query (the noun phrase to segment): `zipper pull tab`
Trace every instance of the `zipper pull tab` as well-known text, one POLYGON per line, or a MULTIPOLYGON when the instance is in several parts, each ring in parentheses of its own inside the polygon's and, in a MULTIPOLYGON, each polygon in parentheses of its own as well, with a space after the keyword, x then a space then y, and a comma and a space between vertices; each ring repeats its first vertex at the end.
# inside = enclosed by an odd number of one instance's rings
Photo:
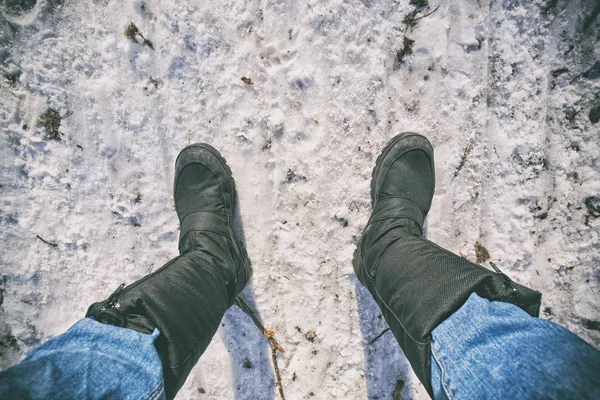
POLYGON ((495 271, 508 286, 512 289, 512 293, 516 293, 517 292, 517 288, 512 280, 497 267, 496 264, 490 261, 489 263, 495 271))
POLYGON ((105 302, 101 308, 101 310, 105 310, 107 308, 112 308, 117 301, 119 296, 123 290, 125 286, 125 283, 122 283, 109 297, 105 302))

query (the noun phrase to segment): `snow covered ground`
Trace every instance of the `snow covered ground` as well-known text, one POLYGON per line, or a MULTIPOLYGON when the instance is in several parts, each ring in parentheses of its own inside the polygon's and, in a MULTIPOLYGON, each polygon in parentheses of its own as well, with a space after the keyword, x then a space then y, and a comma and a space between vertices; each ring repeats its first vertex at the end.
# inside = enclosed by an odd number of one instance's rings
MULTIPOLYGON (((470 259, 486 257, 478 241, 506 274, 543 293, 542 316, 567 327, 598 348, 600 341, 600 7, 596 0, 508 0, 430 1, 352 0, 226 0, 214 1, 164 0, 4 0, 0 5, 0 328, 0 369, 10 366, 42 342, 64 331, 85 314, 88 305, 109 295, 121 282, 131 283, 177 255, 178 224, 171 196, 174 159, 185 145, 199 141, 211 143, 226 157, 236 179, 248 252, 255 268, 252 282, 243 294, 287 351, 278 358, 287 399, 390 399, 398 380, 404 381, 403 399, 428 398, 390 332, 370 345, 370 341, 387 327, 373 300, 357 281, 350 260, 369 213, 369 180, 375 159, 390 137, 408 129, 428 135, 436 150, 437 190, 429 220, 429 239, 470 259), (308 330, 317 334, 313 341, 306 340, 308 330)), ((269 346, 246 315, 234 307, 177 398, 277 399, 269 346)))

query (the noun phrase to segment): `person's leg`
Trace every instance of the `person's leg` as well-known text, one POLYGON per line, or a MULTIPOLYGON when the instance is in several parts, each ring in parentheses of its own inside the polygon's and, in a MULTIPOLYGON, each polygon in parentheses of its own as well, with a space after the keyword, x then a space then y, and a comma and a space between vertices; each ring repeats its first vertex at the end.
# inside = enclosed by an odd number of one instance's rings
POLYGON ((504 399, 600 399, 600 352, 566 329, 550 321, 532 317, 514 305, 502 302, 491 302, 473 293, 467 302, 457 311, 432 331, 432 386, 435 399, 483 399, 487 398, 504 399))
POLYGON ((150 333, 157 329, 161 332, 155 345, 163 365, 163 373, 167 399, 172 399, 185 381, 189 373, 209 344, 217 329, 224 314, 244 287, 251 274, 250 262, 242 243, 234 233, 234 220, 237 204, 235 184, 229 168, 219 152, 207 144, 195 144, 185 148, 178 156, 175 167, 174 194, 175 206, 180 223, 179 256, 155 272, 118 291, 103 302, 95 303, 89 308, 87 316, 92 316, 101 322, 131 329, 144 333, 150 333))
POLYGON ((538 315, 541 297, 539 293, 512 282, 506 275, 484 268, 452 253, 423 238, 423 223, 429 211, 435 188, 433 149, 425 137, 414 133, 403 133, 392 139, 377 160, 373 173, 371 191, 373 210, 355 253, 353 264, 359 280, 367 287, 380 307, 385 318, 417 375, 429 393, 433 394, 431 383, 431 357, 432 331, 464 304, 473 292, 485 298, 514 304, 534 316, 538 315))
POLYGON ((162 366, 154 345, 155 340, 159 334, 158 329, 152 334, 144 334, 128 329, 102 324, 90 318, 85 318, 74 325, 67 332, 48 341, 37 348, 18 364, 0 372, 0 398, 6 400, 41 399, 59 399, 63 400, 76 399, 160 399, 164 397, 162 366))
MULTIPOLYGON (((195 144, 183 149, 176 162, 174 192, 175 206, 180 223, 179 256, 153 273, 126 287, 122 285, 104 301, 95 303, 88 309, 87 318, 77 324, 65 334, 50 341, 36 350, 22 362, 3 373, 1 384, 12 388, 27 388, 39 378, 60 393, 77 393, 78 389, 86 392, 81 398, 96 398, 98 393, 108 393, 103 398, 127 398, 119 388, 132 380, 123 375, 105 371, 108 362, 122 363, 121 371, 139 364, 140 369, 128 375, 140 378, 139 385, 143 390, 156 389, 155 375, 162 373, 166 398, 172 400, 185 381, 189 373, 209 344, 224 314, 244 287, 251 274, 250 262, 242 243, 234 234, 233 223, 237 205, 235 185, 231 172, 220 154, 213 148, 205 144, 195 144), (77 364, 70 361, 77 358, 78 346, 87 351, 77 364), (121 359, 113 355, 130 351, 132 355, 121 359), (80 371, 86 380, 85 384, 75 378, 80 371), (129 346, 128 340, 137 341, 137 346, 129 346)), ((54 398, 78 398, 65 395, 54 398)), ((157 392, 149 391, 150 395, 161 395, 157 392)), ((145 398, 135 395, 131 398, 145 398)))

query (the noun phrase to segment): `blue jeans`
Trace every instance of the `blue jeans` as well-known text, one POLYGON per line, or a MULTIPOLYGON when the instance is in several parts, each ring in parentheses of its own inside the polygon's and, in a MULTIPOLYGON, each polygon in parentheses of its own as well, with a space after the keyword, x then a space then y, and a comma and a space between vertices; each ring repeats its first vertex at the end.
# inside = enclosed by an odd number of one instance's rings
POLYGON ((158 329, 152 335, 100 323, 90 318, 85 318, 74 325, 65 333, 50 340, 37 348, 18 364, 0 372, 0 399, 6 400, 45 399, 67 400, 72 399, 165 399, 161 363, 153 343, 159 335, 158 329))
MULTIPOLYGON (((432 358, 432 384, 436 399, 537 398, 579 398, 600 399, 600 352, 567 330, 549 321, 531 317, 516 306, 506 303, 490 302, 473 294, 462 307, 433 331, 432 358)), ((133 399, 164 399, 161 364, 153 343, 159 333, 148 335, 131 330, 102 324, 88 318, 78 322, 64 334, 49 341, 36 349, 20 363, 0 373, 0 399, 94 399, 98 398, 133 399)))
POLYGON ((436 399, 600 399, 600 352, 566 329, 552 322, 532 317, 519 308, 509 303, 492 302, 472 294, 466 303, 432 332, 432 385, 436 399))

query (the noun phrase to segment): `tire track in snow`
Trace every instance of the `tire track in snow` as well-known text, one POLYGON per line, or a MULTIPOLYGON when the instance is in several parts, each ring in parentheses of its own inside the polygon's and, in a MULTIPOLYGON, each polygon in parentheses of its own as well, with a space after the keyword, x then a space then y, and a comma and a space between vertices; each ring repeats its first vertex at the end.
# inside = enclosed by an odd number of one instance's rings
POLYGON ((597 299, 600 292, 598 246, 599 225, 594 216, 592 199, 599 197, 597 167, 598 159, 597 128, 590 117, 591 109, 598 106, 599 100, 597 78, 590 74, 600 54, 595 35, 600 25, 597 2, 589 1, 571 2, 550 2, 542 8, 543 25, 547 30, 548 41, 543 61, 547 68, 547 107, 548 163, 551 173, 549 189, 547 193, 548 205, 542 211, 546 213, 544 219, 538 219, 538 224, 544 228, 540 235, 536 265, 542 265, 540 287, 546 295, 544 299, 543 316, 562 324, 596 346, 600 345, 600 335, 597 328, 600 312, 597 299))

